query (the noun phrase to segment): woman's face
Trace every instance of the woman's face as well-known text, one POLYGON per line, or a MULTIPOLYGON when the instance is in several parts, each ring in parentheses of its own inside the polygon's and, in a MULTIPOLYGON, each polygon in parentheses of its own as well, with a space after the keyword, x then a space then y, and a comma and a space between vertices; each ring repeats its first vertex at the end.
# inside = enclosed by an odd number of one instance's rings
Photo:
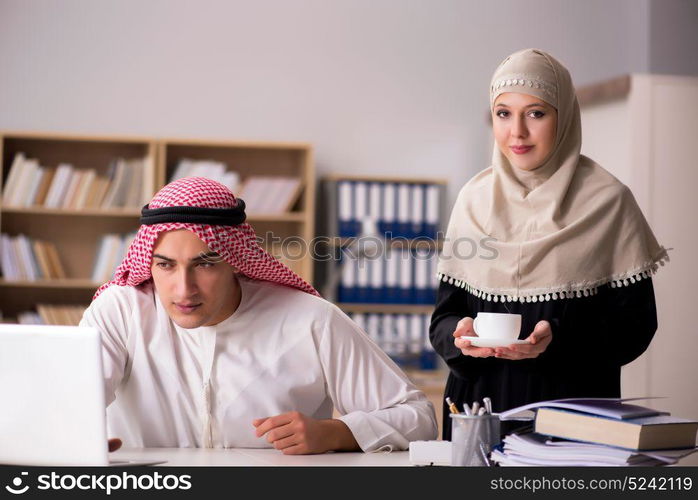
POLYGON ((554 148, 556 136, 557 122, 557 111, 554 107, 542 100, 528 94, 508 92, 499 95, 495 100, 492 117, 495 140, 500 150, 509 161, 511 165, 519 169, 529 171, 542 166, 554 148))

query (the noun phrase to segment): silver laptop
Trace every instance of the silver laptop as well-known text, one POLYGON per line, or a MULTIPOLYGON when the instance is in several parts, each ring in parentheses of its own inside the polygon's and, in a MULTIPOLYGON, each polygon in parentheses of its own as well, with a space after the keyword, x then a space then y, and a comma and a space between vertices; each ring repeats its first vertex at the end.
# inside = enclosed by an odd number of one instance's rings
POLYGON ((62 466, 60 465, 145 465, 145 462, 109 461, 108 452, 104 387, 100 338, 95 328, 87 327, 0 324, 0 400, 2 404, 0 411, 0 464, 9 464, 62 466))

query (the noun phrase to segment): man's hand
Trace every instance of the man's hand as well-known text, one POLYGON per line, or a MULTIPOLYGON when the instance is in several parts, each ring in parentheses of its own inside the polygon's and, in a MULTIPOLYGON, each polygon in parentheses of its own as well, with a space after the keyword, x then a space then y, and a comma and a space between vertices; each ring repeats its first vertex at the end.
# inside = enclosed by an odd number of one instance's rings
POLYGON ((494 356, 496 352, 491 348, 478 347, 472 346, 470 340, 459 339, 463 336, 477 336, 473 327, 473 319, 469 317, 465 317, 459 321, 453 333, 455 346, 460 349, 463 355, 482 358, 494 356))
POLYGON ((537 323, 533 331, 526 340, 529 344, 513 344, 506 347, 497 347, 495 350, 495 357, 503 359, 516 360, 532 358, 538 357, 541 353, 545 351, 552 340, 552 331, 549 322, 544 320, 537 323))
POLYGON ((326 419, 320 420, 311 418, 297 411, 294 411, 274 416, 256 419, 252 422, 256 429, 255 433, 258 438, 266 435, 266 440, 279 450, 288 455, 301 454, 316 454, 331 451, 359 451, 359 447, 351 432, 344 422, 334 419, 326 419))
POLYGON ((108 439, 108 450, 109 452, 113 452, 119 449, 122 445, 122 441, 118 438, 111 438, 113 439, 108 439))

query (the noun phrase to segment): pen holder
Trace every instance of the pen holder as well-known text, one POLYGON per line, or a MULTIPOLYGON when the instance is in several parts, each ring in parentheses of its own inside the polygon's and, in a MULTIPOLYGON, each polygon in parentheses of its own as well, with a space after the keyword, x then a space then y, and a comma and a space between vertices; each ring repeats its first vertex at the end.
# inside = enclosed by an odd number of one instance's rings
POLYGON ((451 466, 490 466, 489 455, 493 447, 500 442, 500 421, 498 415, 488 414, 476 416, 470 416, 463 414, 451 414, 452 442, 452 457, 451 466))

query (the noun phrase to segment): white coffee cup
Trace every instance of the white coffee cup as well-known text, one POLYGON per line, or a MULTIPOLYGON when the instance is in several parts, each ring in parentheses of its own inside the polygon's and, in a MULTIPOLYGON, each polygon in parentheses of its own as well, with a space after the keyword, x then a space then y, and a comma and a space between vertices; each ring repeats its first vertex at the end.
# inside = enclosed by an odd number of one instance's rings
POLYGON ((475 319, 473 325, 475 331, 478 336, 482 338, 514 340, 518 338, 521 328, 521 324, 522 318, 520 314, 498 313, 494 313, 480 312, 475 319))

